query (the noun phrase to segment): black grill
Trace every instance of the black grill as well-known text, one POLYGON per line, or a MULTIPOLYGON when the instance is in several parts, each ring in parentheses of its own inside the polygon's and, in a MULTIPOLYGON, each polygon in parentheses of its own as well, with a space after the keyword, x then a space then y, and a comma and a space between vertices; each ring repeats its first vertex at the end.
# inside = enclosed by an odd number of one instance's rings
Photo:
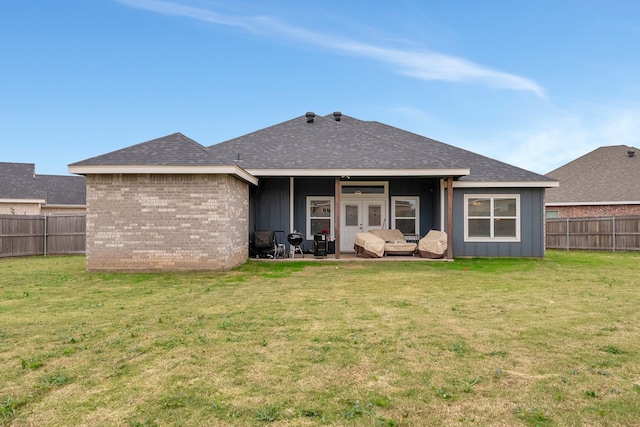
POLYGON ((304 236, 299 232, 295 231, 287 235, 287 240, 290 245, 290 253, 293 259, 295 258, 295 254, 298 253, 302 254, 303 259, 304 258, 304 254, 301 246, 304 240, 304 236))

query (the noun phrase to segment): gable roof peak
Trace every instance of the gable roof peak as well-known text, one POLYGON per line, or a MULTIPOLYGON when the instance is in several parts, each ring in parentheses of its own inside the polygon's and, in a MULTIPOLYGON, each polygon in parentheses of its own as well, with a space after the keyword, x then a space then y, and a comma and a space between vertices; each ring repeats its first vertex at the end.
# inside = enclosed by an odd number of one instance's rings
POLYGON ((166 165, 219 165, 228 164, 212 154, 209 149, 190 138, 179 132, 170 134, 95 157, 71 164, 70 166, 119 165, 166 165))

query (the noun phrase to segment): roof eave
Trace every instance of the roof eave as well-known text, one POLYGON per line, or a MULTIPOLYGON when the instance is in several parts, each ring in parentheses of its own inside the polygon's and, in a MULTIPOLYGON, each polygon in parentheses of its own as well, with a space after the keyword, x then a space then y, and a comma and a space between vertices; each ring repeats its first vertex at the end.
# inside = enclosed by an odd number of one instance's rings
POLYGON ((69 173, 81 175, 106 174, 220 174, 233 175, 240 179, 253 185, 257 185, 258 179, 247 171, 235 165, 69 165, 68 168, 69 173))
POLYGON ((315 176, 334 177, 338 176, 361 177, 369 177, 373 176, 380 177, 402 177, 417 176, 432 177, 455 176, 457 177, 469 175, 470 170, 465 168, 439 169, 354 169, 346 168, 324 169, 299 169, 292 168, 288 169, 247 169, 247 171, 254 176, 288 177, 297 176, 315 176))
POLYGON ((86 208, 86 204, 46 204, 42 207, 45 208, 69 208, 78 209, 82 208, 84 209, 86 208))
POLYGON ((29 199, 7 198, 0 198, 0 203, 13 204, 17 203, 24 204, 42 204, 46 203, 46 199, 29 199))
POLYGON ((456 188, 486 188, 490 187, 505 188, 552 188, 560 186, 558 181, 454 181, 453 186, 456 188))

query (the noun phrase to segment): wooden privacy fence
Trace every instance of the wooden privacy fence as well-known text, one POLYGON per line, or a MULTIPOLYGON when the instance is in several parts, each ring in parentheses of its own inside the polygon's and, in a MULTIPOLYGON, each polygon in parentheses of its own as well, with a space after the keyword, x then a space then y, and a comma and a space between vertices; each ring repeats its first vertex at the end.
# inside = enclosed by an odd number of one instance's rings
POLYGON ((561 249, 621 251, 640 251, 640 216, 628 217, 580 218, 550 218, 546 220, 546 249, 561 249))
POLYGON ((74 254, 85 253, 86 231, 86 214, 61 214, 59 215, 42 215, 34 216, 12 215, 0 215, 0 257, 59 254, 74 254))

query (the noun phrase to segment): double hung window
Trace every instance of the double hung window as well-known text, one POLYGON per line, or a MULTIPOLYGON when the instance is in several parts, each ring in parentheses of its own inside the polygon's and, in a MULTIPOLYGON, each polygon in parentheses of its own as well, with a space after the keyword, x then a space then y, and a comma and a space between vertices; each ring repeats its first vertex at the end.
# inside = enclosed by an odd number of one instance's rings
POLYGON ((465 241, 508 241, 515 242, 520 241, 520 195, 487 195, 467 194, 464 199, 465 201, 464 209, 465 219, 465 241))
POLYGON ((420 234, 419 217, 419 197, 392 197, 392 226, 389 228, 395 228, 400 230, 404 234, 420 234))
POLYGON ((307 240, 313 240, 313 235, 320 233, 332 233, 334 228, 334 213, 333 209, 334 199, 333 197, 326 197, 307 197, 307 240))

